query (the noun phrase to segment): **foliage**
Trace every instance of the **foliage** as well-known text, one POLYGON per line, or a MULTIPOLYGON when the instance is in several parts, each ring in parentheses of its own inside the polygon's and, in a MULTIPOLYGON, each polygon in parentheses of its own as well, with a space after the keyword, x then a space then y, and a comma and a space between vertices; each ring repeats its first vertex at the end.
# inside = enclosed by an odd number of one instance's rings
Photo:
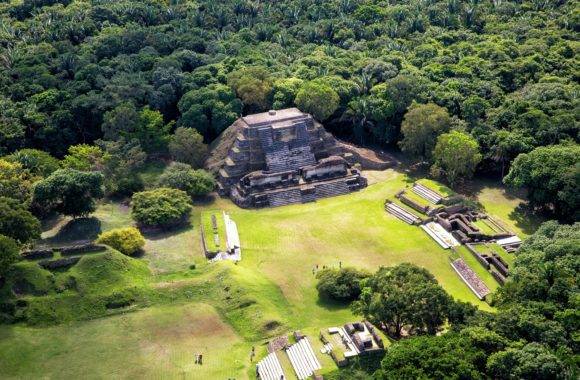
POLYGON ((138 229, 133 227, 127 227, 125 228, 119 228, 107 231, 99 235, 97 242, 100 243, 105 244, 113 248, 126 255, 133 255, 141 251, 145 244, 145 240, 138 229))
POLYGON ((27 169, 33 176, 41 177, 45 177, 60 168, 60 164, 59 160, 53 157, 49 153, 35 149, 21 149, 7 156, 3 157, 4 160, 21 164, 23 168, 27 169))
POLYGON ((4 277, 11 265, 17 261, 19 257, 19 246, 17 242, 13 239, 7 236, 0 234, 0 277, 4 277))
POLYGON ((33 202, 45 211, 49 211, 53 210, 64 215, 70 215, 74 217, 85 216, 89 214, 95 210, 95 199, 103 197, 103 175, 98 172, 84 172, 73 169, 61 169, 56 171, 46 178, 36 183, 34 189, 33 202))
POLYGON ((117 141, 97 141, 99 147, 104 151, 103 160, 103 171, 105 188, 108 195, 127 196, 143 189, 143 184, 141 179, 137 174, 137 170, 143 167, 146 159, 146 155, 143 151, 138 141, 134 140, 127 142, 123 140, 117 141))
POLYGON ((0 234, 11 238, 23 244, 27 243, 40 237, 41 231, 40 222, 28 210, 26 206, 19 201, 12 198, 0 197, 0 234))
POLYGON ((451 118, 445 109, 433 103, 423 104, 414 103, 409 108, 404 117, 401 127, 401 131, 403 138, 399 143, 402 151, 422 160, 430 160, 438 136, 448 131, 451 125, 451 118))
POLYGON ((508 185, 528 188, 528 198, 532 206, 537 207, 552 208, 557 216, 571 220, 577 220, 580 215, 580 191, 578 187, 580 176, 580 147, 576 145, 557 145, 537 148, 529 153, 521 154, 517 157, 504 181, 508 185))
POLYGON ((203 142, 203 137, 195 129, 191 128, 178 127, 170 138, 169 143, 169 151, 173 159, 176 161, 188 164, 195 168, 199 168, 203 166, 204 161, 208 152, 208 147, 203 142))
POLYGON ((180 100, 178 106, 182 116, 179 124, 184 127, 195 128, 197 131, 208 139, 213 139, 235 120, 241 112, 242 106, 241 102, 229 87, 219 84, 212 84, 212 85, 189 91, 180 100))
POLYGON ((368 277, 368 273, 352 268, 346 268, 336 269, 328 268, 322 270, 315 275, 318 280, 316 287, 321 297, 341 301, 347 301, 349 302, 357 299, 361 292, 360 283, 364 278, 368 277))
POLYGON ((308 82, 302 85, 296 96, 295 103, 302 111, 312 114, 313 117, 320 121, 324 121, 334 113, 338 107, 340 99, 337 93, 328 85, 320 83, 308 82))
POLYGON ((173 163, 167 167, 159 178, 158 183, 159 187, 172 188, 181 190, 185 192, 191 197, 197 197, 204 196, 214 190, 216 184, 215 180, 209 172, 201 169, 195 170, 189 165, 181 163, 173 163))
POLYGON ((435 146, 433 153, 434 164, 431 168, 431 172, 435 177, 444 176, 452 186, 461 180, 471 178, 473 175, 477 166, 483 157, 479 152, 479 147, 477 141, 472 137, 464 132, 456 131, 451 132, 440 135, 435 146))
POLYGON ((29 204, 31 199, 32 183, 33 180, 26 169, 18 162, 11 162, 1 159, 0 160, 0 197, 8 197, 16 199, 25 204, 29 204))
POLYGON ((374 323, 385 323, 389 332, 399 338, 404 327, 411 333, 415 331, 424 331, 430 334, 435 334, 440 326, 445 322, 452 300, 449 296, 438 284, 434 277, 426 270, 411 264, 401 264, 394 267, 382 267, 373 275, 361 282, 362 291, 359 300, 353 303, 353 310, 374 323))
POLYGON ((521 348, 510 348, 505 351, 498 352, 494 354, 488 359, 487 366, 487 370, 493 378, 500 379, 513 379, 513 378, 534 380, 565 379, 569 378, 570 374, 567 370, 565 365, 556 355, 540 345, 536 343, 531 343, 521 348))
POLYGON ((462 312, 452 311, 449 321, 453 324, 452 331, 437 337, 423 337, 404 340, 390 347, 382 363, 382 369, 375 374, 378 378, 429 378, 452 377, 464 378, 531 379, 562 379, 575 378, 577 371, 574 355, 577 349, 578 313, 578 245, 580 224, 564 226, 553 221, 544 223, 535 234, 525 241, 519 251, 514 266, 510 268, 510 279, 494 297, 498 310, 492 314, 470 311, 461 306, 462 312))
POLYGON ((243 103, 247 113, 253 113, 266 110, 270 108, 271 102, 272 81, 268 72, 264 67, 245 67, 239 70, 233 71, 228 78, 228 83, 234 90, 243 103))
POLYGON ((81 144, 69 147, 68 153, 64 158, 61 165, 64 167, 82 171, 94 171, 102 169, 103 152, 99 147, 85 144, 81 144))
POLYGON ((160 227, 171 227, 186 221, 192 208, 190 197, 183 191, 177 189, 165 188, 160 188, 152 190, 135 193, 132 198, 132 216, 138 223, 145 226, 160 227))

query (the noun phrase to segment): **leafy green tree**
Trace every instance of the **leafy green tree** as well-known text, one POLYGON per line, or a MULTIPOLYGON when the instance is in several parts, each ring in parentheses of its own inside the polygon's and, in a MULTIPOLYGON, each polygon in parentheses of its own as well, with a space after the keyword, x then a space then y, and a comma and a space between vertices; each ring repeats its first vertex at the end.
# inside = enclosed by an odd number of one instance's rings
POLYGON ((62 162, 62 167, 83 171, 94 171, 102 169, 103 151, 97 146, 85 144, 74 145, 68 148, 68 153, 64 158, 62 162))
POLYGON ((26 169, 34 176, 41 177, 45 177, 60 168, 60 164, 59 160, 53 157, 49 153, 36 149, 22 149, 2 158, 5 160, 11 162, 16 162, 22 165, 22 167, 26 169))
POLYGON ((112 110, 105 113, 102 127, 104 136, 108 140, 118 140, 122 138, 128 141, 137 139, 145 151, 151 153, 161 152, 165 150, 168 136, 173 125, 164 123, 163 116, 159 111, 153 110, 147 106, 140 110, 131 102, 122 103, 112 110))
POLYGON ((103 175, 98 172, 84 172, 73 169, 61 169, 56 171, 46 178, 36 183, 34 189, 33 202, 38 205, 43 209, 48 211, 53 210, 59 213, 76 217, 87 215, 94 211, 96 207, 95 200, 103 196, 103 175))
POLYGON ((405 263, 394 267, 382 267, 372 276, 361 282, 361 298, 353 303, 353 310, 376 324, 385 323, 390 333, 395 337, 400 337, 403 328, 407 327, 409 332, 425 330, 428 334, 435 334, 437 330, 445 321, 448 315, 450 305, 452 301, 448 294, 440 287, 434 277, 427 271, 414 265, 405 263))
POLYGON ((211 174, 204 170, 195 170, 189 165, 182 163, 173 163, 167 167, 159 178, 158 183, 158 187, 173 188, 178 189, 186 192, 191 197, 197 197, 204 196, 211 192, 215 187, 216 183, 214 178, 211 174))
POLYGON ((451 126, 451 119, 446 109, 433 103, 423 104, 413 103, 409 108, 402 123, 401 130, 403 137, 399 144, 403 152, 407 153, 422 160, 430 160, 438 137, 443 133, 448 132, 451 126))
POLYGON ((137 140, 127 142, 122 139, 118 141, 98 141, 97 144, 104 152, 103 159, 103 171, 105 188, 108 195, 121 196, 132 195, 134 192, 142 190, 144 186, 142 181, 138 174, 138 170, 142 168, 145 163, 146 156, 137 140))
POLYGON ((32 182, 34 178, 31 178, 27 170, 23 168, 21 164, 17 162, 11 162, 1 159, 0 160, 0 197, 8 197, 17 199, 24 204, 29 204, 31 200, 32 182))
POLYGON ((181 224, 187 221, 192 208, 190 197, 183 191, 177 189, 165 188, 159 188, 152 190, 135 193, 132 198, 132 217, 141 225, 151 227, 159 227, 166 228, 181 224))
POLYGON ((435 177, 444 176, 453 187, 459 180, 467 179, 472 177, 478 164, 481 160, 483 156, 479 152, 479 146, 476 140, 468 134, 460 131, 452 131, 439 136, 433 153, 434 164, 431 168, 431 172, 435 177))
POLYGON ((105 139, 110 140, 117 140, 122 137, 126 138, 127 133, 138 128, 137 127, 139 117, 137 108, 132 102, 124 102, 104 114, 101 128, 105 139))
POLYGON ((381 363, 381 369, 375 373, 375 379, 423 379, 446 378, 469 379, 485 379, 477 365, 483 352, 470 344, 469 338, 452 333, 448 333, 441 336, 433 337, 417 337, 399 342, 388 349, 387 353, 381 363))
POLYGON ((215 84, 190 91, 183 95, 177 106, 182 115, 178 124, 185 127, 194 128, 208 139, 214 138, 237 119, 242 110, 242 104, 240 100, 236 98, 232 90, 227 86, 219 84, 215 84))
POLYGON ((338 95, 330 86, 311 82, 307 82, 302 85, 296 96, 295 103, 300 110, 312 114, 312 116, 318 120, 323 121, 332 115, 336 110, 338 108, 340 99, 338 95))
POLYGON ((208 148, 206 144, 203 143, 203 137, 197 130, 190 128, 178 127, 173 135, 169 138, 169 151, 173 159, 176 161, 188 164, 195 168, 199 168, 202 167, 208 152, 208 148))
POLYGON ((248 112, 256 112, 266 110, 270 108, 271 104, 272 81, 268 72, 264 67, 245 67, 241 69, 233 72, 228 77, 228 83, 234 90, 243 103, 248 112))
POLYGON ((137 228, 131 227, 127 227, 125 228, 119 228, 104 232, 105 233, 100 234, 97 240, 98 243, 105 244, 113 248, 126 255, 131 256, 141 251, 145 245, 145 240, 141 233, 137 228))
POLYGON ((566 379, 570 378, 571 373, 564 363, 553 353, 537 343, 530 343, 521 348, 508 348, 507 350, 495 353, 488 358, 487 365, 487 371, 493 378, 500 379, 524 379, 535 380, 566 379))
POLYGON ((368 273, 352 268, 335 269, 329 268, 328 269, 324 269, 316 274, 318 282, 316 286, 320 297, 340 301, 353 301, 357 299, 361 292, 360 281, 369 276, 368 273))
POLYGON ((19 246, 17 242, 13 239, 7 236, 0 234, 0 278, 4 277, 12 264, 16 262, 19 258, 19 246))
POLYGON ((294 101, 299 90, 303 83, 303 80, 295 77, 289 77, 291 78, 277 79, 273 84, 273 109, 282 109, 294 106, 294 101))
POLYGON ((561 225, 554 221, 550 221, 541 225, 536 232, 523 243, 519 251, 514 268, 510 269, 510 280, 505 287, 499 288, 497 299, 500 304, 507 305, 516 303, 547 302, 558 304, 565 308, 573 308, 577 293, 576 285, 580 280, 580 274, 577 270, 575 258, 580 254, 580 222, 572 225, 561 225))
POLYGON ((40 223, 37 218, 32 215, 28 210, 25 205, 18 200, 12 198, 0 197, 0 234, 11 238, 23 244, 25 244, 40 237, 41 231, 40 223))
POLYGON ((509 186, 526 187, 528 191, 528 198, 532 206, 551 209, 560 217, 572 220, 578 219, 579 213, 580 198, 578 185, 580 176, 580 147, 575 144, 536 148, 529 153, 519 155, 515 160, 508 174, 503 181, 509 186))

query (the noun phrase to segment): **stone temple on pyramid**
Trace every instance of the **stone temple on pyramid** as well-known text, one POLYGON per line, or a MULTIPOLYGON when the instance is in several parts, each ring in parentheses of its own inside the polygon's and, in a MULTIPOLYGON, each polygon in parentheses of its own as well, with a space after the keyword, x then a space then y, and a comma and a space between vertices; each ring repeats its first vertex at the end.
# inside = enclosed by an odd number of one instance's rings
MULTIPOLYGON (((344 194, 364 188, 367 184, 366 178, 362 175, 357 158, 362 158, 360 154, 350 146, 339 142, 308 114, 302 112, 296 108, 290 108, 245 116, 240 118, 222 134, 214 145, 205 166, 217 174, 219 194, 223 196, 229 196, 238 206, 247 208, 272 207, 296 203, 313 202, 320 198, 344 194)), ((365 163, 377 166, 389 166, 390 162, 378 161, 366 158, 365 163)))

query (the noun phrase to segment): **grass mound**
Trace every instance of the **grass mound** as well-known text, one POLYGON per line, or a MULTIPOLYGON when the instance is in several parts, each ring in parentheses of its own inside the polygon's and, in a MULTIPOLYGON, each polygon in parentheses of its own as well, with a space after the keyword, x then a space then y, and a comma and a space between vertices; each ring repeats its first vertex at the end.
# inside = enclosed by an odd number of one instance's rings
POLYGON ((0 292, 5 300, 2 306, 4 320, 12 322, 22 321, 32 325, 42 325, 66 322, 73 320, 94 318, 109 314, 116 309, 128 306, 143 298, 144 288, 151 273, 145 263, 125 256, 117 251, 110 249, 102 253, 83 256, 77 264, 65 270, 50 271, 40 268, 37 262, 20 262, 14 266, 0 292))

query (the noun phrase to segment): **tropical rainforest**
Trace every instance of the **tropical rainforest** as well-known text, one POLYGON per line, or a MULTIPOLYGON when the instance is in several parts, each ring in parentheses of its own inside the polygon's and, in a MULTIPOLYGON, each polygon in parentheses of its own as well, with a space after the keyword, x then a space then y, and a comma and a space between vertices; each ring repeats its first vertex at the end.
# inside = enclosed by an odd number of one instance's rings
MULTIPOLYGON (((415 337, 393 345, 374 373, 376 378, 573 378, 577 376, 580 310, 578 292, 579 255, 580 181, 580 110, 579 59, 580 3, 566 0, 196 0, 0 0, 0 280, 18 256, 18 251, 41 236, 40 219, 55 212, 76 218, 94 212, 97 198, 131 196, 143 206, 135 214, 144 225, 170 225, 189 217, 191 197, 203 196, 214 189, 213 175, 201 169, 210 145, 241 115, 295 106, 311 114, 337 137, 357 144, 384 150, 430 169, 430 173, 454 187, 475 175, 499 179, 508 187, 525 189, 530 210, 552 220, 545 225, 523 245, 512 280, 497 293, 495 314, 478 313, 464 304, 449 312, 450 331, 442 336, 415 337), (145 192, 143 180, 134 173, 146 163, 161 159, 174 160, 161 177, 162 189, 145 192), (154 205, 161 200, 172 205, 170 214, 154 205)), ((124 231, 131 244, 120 245, 132 253, 144 245, 138 231, 124 231)), ((356 368, 343 371, 337 377, 363 378, 369 374, 356 368)), ((320 287, 333 294, 332 277, 320 287)), ((362 289, 356 289, 343 298, 357 298, 362 289)), ((117 241, 123 237, 110 235, 102 241, 117 241)))

